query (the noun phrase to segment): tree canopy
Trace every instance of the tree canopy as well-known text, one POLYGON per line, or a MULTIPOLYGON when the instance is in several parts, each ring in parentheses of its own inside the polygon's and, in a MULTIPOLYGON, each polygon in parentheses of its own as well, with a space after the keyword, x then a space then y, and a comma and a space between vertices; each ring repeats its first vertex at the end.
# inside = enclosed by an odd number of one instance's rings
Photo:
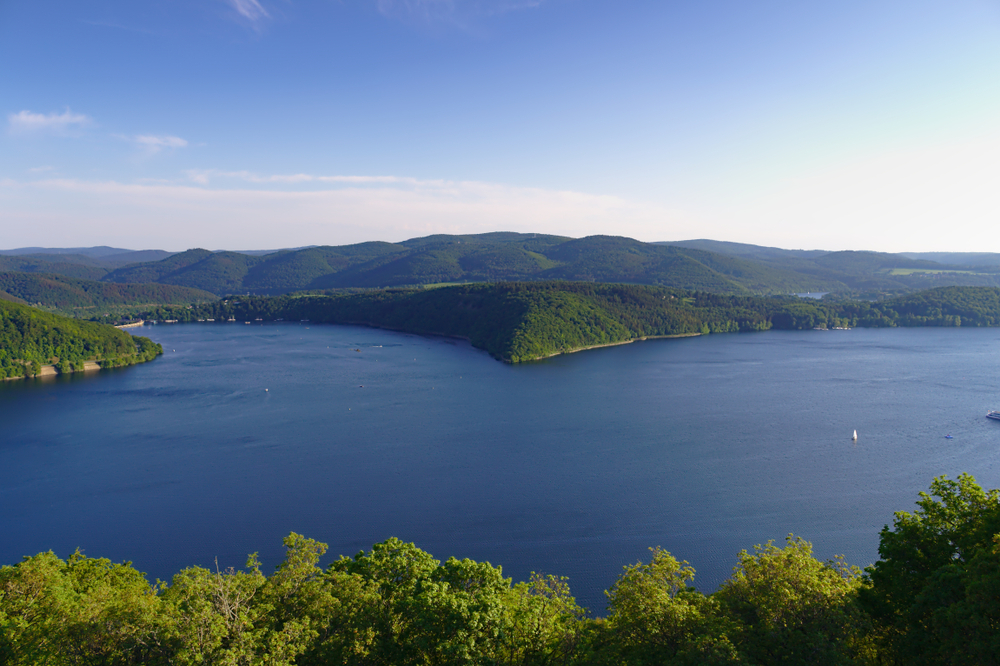
POLYGON ((451 557, 443 563, 413 544, 392 538, 322 568, 326 545, 292 532, 284 541, 286 557, 268 577, 253 553, 242 570, 188 567, 167 582, 151 582, 131 565, 74 553, 64 560, 47 551, 0 569, 0 664, 117 664, 444 665, 550 665, 632 666, 759 665, 996 664, 1000 648, 1000 494, 981 489, 969 475, 955 480, 936 478, 914 513, 900 512, 880 534, 880 560, 863 572, 840 559, 817 561, 807 540, 789 535, 783 547, 770 542, 739 553, 732 576, 710 595, 693 588, 695 569, 660 548, 652 548, 649 561, 627 565, 608 592, 607 617, 593 617, 575 603, 565 578, 534 573, 528 581, 514 583, 494 564, 451 557))
POLYGON ((879 559, 868 572, 870 585, 861 590, 860 606, 871 615, 878 629, 876 635, 889 664, 996 664, 1000 658, 1000 491, 984 491, 970 475, 961 475, 956 481, 941 477, 934 480, 929 493, 921 493, 916 512, 896 512, 892 529, 886 526, 880 534, 879 559))

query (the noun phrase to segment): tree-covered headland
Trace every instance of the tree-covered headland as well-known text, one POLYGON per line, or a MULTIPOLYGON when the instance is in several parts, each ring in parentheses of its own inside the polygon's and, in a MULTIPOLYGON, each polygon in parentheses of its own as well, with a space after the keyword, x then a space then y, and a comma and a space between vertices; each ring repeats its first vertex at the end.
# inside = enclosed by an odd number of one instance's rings
POLYGON ((738 296, 649 286, 569 282, 526 282, 466 285, 426 289, 398 289, 277 296, 239 296, 186 308, 162 307, 146 311, 145 317, 159 320, 198 321, 302 320, 341 324, 361 324, 415 333, 463 337, 500 360, 516 363, 589 347, 621 343, 644 338, 777 329, 794 330, 819 328, 917 326, 1000 326, 1000 289, 983 287, 943 287, 884 301, 826 301, 788 297, 738 296))
POLYGON ((151 360, 162 353, 162 347, 147 338, 134 336, 108 325, 74 319, 49 313, 24 305, 0 299, 0 379, 37 375, 43 365, 54 365, 60 374, 83 370, 85 362, 92 361, 99 363, 100 367, 119 367, 151 360))
POLYGON ((862 571, 838 559, 822 562, 813 557, 809 542, 790 536, 783 547, 770 543, 740 553, 732 576, 710 595, 694 588, 695 569, 662 549, 652 548, 648 560, 627 566, 607 593, 607 615, 596 618, 577 605, 564 578, 534 573, 529 581, 514 583, 492 564, 451 558, 442 563, 414 545, 393 538, 322 568, 326 545, 293 533, 285 539, 286 559, 267 577, 253 554, 242 571, 189 567, 175 574, 170 582, 150 582, 130 564, 75 554, 64 560, 47 551, 0 569, 0 663, 15 665, 136 664, 205 664, 462 666, 575 664, 592 666, 753 665, 996 665, 1000 647, 1000 494, 981 489, 969 475, 957 479, 936 478, 913 513, 899 512, 880 535, 879 561, 862 571))

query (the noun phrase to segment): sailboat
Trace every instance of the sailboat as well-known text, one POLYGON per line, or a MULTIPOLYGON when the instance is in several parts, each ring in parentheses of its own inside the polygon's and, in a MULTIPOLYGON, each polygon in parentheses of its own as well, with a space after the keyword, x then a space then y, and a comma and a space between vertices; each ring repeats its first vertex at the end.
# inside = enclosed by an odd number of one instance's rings
POLYGON ((857 441, 858 437, 857 432, 855 429, 853 432, 852 441, 857 441))

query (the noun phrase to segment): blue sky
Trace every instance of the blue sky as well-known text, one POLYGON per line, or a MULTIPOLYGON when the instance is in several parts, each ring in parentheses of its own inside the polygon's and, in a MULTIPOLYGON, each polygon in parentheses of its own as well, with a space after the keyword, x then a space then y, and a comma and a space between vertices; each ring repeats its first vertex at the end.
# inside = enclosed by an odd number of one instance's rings
POLYGON ((711 238, 794 248, 1000 251, 994 228, 1000 206, 1000 3, 963 0, 805 3, 800 1, 408 0, 152 0, 50 1, 0 0, 0 120, 0 247, 106 245, 177 250, 193 247, 245 249, 403 239, 419 235, 514 230, 581 236, 599 233, 625 235, 648 241, 711 238))

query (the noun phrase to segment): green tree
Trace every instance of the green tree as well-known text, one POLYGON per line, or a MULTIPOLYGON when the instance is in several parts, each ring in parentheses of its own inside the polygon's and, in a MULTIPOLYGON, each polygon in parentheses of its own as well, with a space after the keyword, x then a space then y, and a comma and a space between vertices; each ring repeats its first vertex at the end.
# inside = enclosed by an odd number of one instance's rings
POLYGON ((696 571, 685 562, 679 562, 668 552, 660 548, 651 548, 652 560, 647 564, 639 563, 627 566, 608 594, 610 613, 602 658, 615 663, 636 664, 737 664, 743 661, 728 636, 734 627, 717 613, 717 602, 688 587, 687 583, 693 580, 696 571))
POLYGON ((916 512, 896 512, 892 530, 887 526, 880 532, 880 560, 867 570, 868 586, 860 592, 860 602, 877 622, 878 638, 888 662, 898 664, 997 664, 1000 651, 1000 552, 997 548, 996 536, 1000 531, 1000 493, 996 490, 984 491, 970 475, 963 474, 956 480, 939 477, 932 482, 929 493, 921 493, 916 512))
POLYGON ((452 558, 442 565, 414 545, 394 538, 374 546, 370 553, 361 552, 353 558, 342 558, 331 564, 330 573, 355 575, 377 590, 377 596, 366 617, 373 632, 364 663, 397 665, 426 664, 472 665, 496 662, 496 645, 505 628, 506 614, 504 603, 511 581, 502 577, 501 570, 488 564, 452 558))
POLYGON ((332 664, 341 664, 348 666, 385 663, 377 629, 382 610, 378 586, 359 575, 338 571, 326 571, 324 584, 332 600, 318 629, 318 635, 303 655, 295 661, 302 666, 328 666, 332 664))
POLYGON ((173 618, 168 636, 172 644, 175 663, 184 665, 209 663, 230 666, 247 665, 257 663, 263 631, 265 608, 255 601, 267 579, 260 571, 256 555, 250 555, 244 572, 231 569, 213 572, 201 567, 191 567, 183 570, 174 576, 170 586, 163 594, 163 601, 170 605, 173 618))
POLYGON ((739 645, 752 662, 766 664, 847 664, 862 663, 869 653, 863 639, 868 624, 853 602, 861 581, 861 571, 844 563, 840 558, 825 563, 814 559, 810 542, 788 535, 784 549, 770 543, 756 547, 753 553, 742 551, 733 574, 713 597, 720 602, 724 611, 740 625, 739 645))
POLYGON ((88 558, 77 552, 65 562, 50 552, 27 558, 17 565, 0 569, 0 626, 3 630, 0 648, 3 663, 18 664, 117 665, 148 663, 163 657, 166 650, 160 630, 165 615, 155 587, 149 584, 142 573, 134 569, 129 563, 115 564, 108 560, 88 558))
POLYGON ((505 602, 507 616, 506 629, 499 639, 500 663, 512 665, 529 665, 566 664, 576 654, 584 628, 585 610, 577 604, 564 577, 532 573, 529 581, 515 584, 507 595, 505 602))
POLYGON ((266 650, 272 663, 289 662, 304 651, 320 634, 320 629, 331 615, 335 602, 330 587, 326 584, 324 571, 318 565, 320 559, 327 549, 327 545, 293 532, 283 540, 286 550, 285 558, 263 588, 262 602, 268 609, 269 615, 266 650))
POLYGON ((256 555, 249 556, 245 571, 211 571, 197 567, 186 569, 176 576, 163 596, 173 610, 172 639, 175 652, 173 663, 182 664, 212 663, 233 665, 266 663, 271 666, 290 666, 320 638, 338 604, 318 562, 327 549, 325 545, 292 532, 284 541, 286 557, 269 579, 260 572, 256 555))
POLYGON ((418 592, 424 582, 429 579, 440 563, 431 556, 411 543, 405 543, 394 537, 375 545, 369 553, 360 552, 353 558, 341 557, 330 566, 330 573, 353 574, 371 585, 378 595, 368 613, 368 620, 373 633, 369 654, 372 658, 372 663, 403 663, 412 658, 402 646, 402 638, 409 630, 409 626, 414 620, 408 600, 418 592))

